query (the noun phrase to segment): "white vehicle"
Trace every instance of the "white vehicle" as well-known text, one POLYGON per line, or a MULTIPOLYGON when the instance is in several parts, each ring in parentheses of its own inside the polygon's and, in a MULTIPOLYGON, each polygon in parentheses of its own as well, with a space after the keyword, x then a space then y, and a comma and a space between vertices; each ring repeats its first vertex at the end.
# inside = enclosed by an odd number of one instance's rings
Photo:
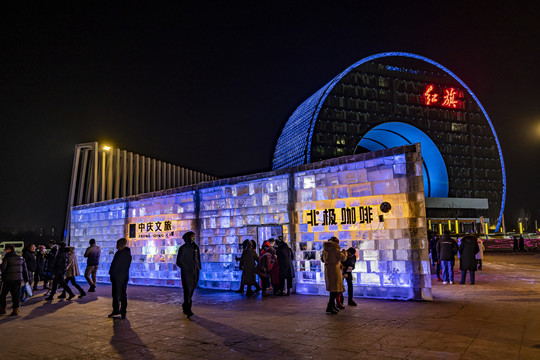
POLYGON ((13 245, 16 251, 20 256, 24 247, 24 242, 22 241, 6 241, 1 243, 0 244, 0 252, 3 252, 4 251, 6 246, 9 245, 13 245))

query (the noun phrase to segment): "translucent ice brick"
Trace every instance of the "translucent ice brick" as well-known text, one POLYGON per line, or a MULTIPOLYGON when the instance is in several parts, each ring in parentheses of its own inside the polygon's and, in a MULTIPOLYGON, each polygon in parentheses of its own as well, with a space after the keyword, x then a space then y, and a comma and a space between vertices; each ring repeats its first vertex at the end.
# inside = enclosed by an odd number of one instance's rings
POLYGON ((375 250, 364 250, 363 252, 363 256, 364 260, 379 260, 379 251, 375 250))
POLYGON ((380 285, 380 283, 381 283, 379 274, 375 273, 360 273, 360 283, 366 285, 380 285))
POLYGON ((358 182, 358 178, 357 173, 356 171, 343 171, 339 173, 338 174, 338 180, 340 184, 353 184, 358 182))
POLYGON ((315 175, 309 175, 303 177, 303 182, 302 186, 304 189, 308 189, 316 187, 315 186, 315 175))
POLYGON ((401 190, 400 189, 399 183, 397 179, 390 179, 392 180, 387 180, 375 182, 372 183, 372 189, 373 195, 392 194, 397 193, 401 190))
POLYGON ((359 184, 351 185, 350 188, 350 192, 349 192, 351 197, 361 197, 370 196, 372 193, 371 188, 371 184, 369 183, 362 183, 364 184, 359 184))

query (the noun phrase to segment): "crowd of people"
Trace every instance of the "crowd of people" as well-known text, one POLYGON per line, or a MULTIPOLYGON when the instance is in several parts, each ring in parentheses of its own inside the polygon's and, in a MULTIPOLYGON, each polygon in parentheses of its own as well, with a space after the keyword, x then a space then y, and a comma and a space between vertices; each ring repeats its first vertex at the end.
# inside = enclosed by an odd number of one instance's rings
MULTIPOLYGON (((88 294, 76 281, 76 276, 80 275, 75 248, 50 240, 48 251, 42 244, 37 247, 32 243, 23 249, 22 256, 17 255, 13 245, 7 245, 1 267, 0 314, 6 314, 6 303, 7 293, 11 294, 13 305, 12 316, 19 315, 21 285, 28 283, 37 292, 39 282, 43 282, 43 290, 47 290, 45 301, 52 301, 59 287, 63 290, 57 298, 71 300, 76 296, 69 284, 79 291, 79 299, 88 294)), ((236 259, 242 272, 240 288, 236 291, 249 296, 261 292, 263 297, 272 295, 281 296, 290 296, 294 274, 294 253, 281 236, 277 240, 271 239, 264 242, 259 250, 255 240, 245 240, 242 245, 243 251, 240 257, 236 259)), ((475 272, 482 269, 483 253, 485 249, 482 240, 473 235, 466 235, 457 241, 452 238, 447 230, 440 238, 432 232, 428 233, 430 256, 437 278, 445 284, 454 284, 454 268, 457 256, 461 273, 461 284, 465 283, 468 271, 471 285, 475 283, 475 272)), ((344 280, 347 284, 348 306, 357 306, 353 299, 353 272, 356 260, 356 248, 341 249, 338 238, 332 237, 324 242, 321 257, 324 267, 326 289, 329 293, 329 301, 326 308, 327 314, 336 314, 345 308, 343 295, 345 291, 344 280)), ((195 233, 190 231, 183 235, 184 244, 179 248, 176 263, 180 269, 184 296, 183 311, 188 318, 193 316, 192 305, 192 298, 197 285, 201 268, 200 251, 195 241, 195 233)), ((113 310, 109 317, 119 315, 125 319, 127 310, 127 286, 131 261, 131 253, 126 238, 117 240, 117 251, 110 266, 109 272, 112 288, 113 310)), ((89 285, 88 292, 95 292, 97 284, 96 274, 99 267, 101 249, 92 238, 84 255, 88 260, 84 275, 89 285)))
POLYGON ((465 284, 468 271, 469 272, 470 284, 475 284, 475 275, 477 270, 482 270, 482 263, 485 247, 482 240, 471 234, 464 236, 457 241, 452 238, 449 231, 447 229, 440 238, 432 232, 428 233, 429 246, 431 263, 435 270, 438 281, 442 281, 444 285, 449 284, 454 284, 454 268, 457 256, 461 273, 460 284, 465 284))
POLYGON ((242 245, 243 251, 241 257, 236 259, 239 261, 239 268, 242 272, 240 288, 236 291, 239 293, 244 293, 244 288, 247 287, 246 295, 250 296, 255 293, 261 292, 263 297, 269 296, 268 290, 272 290, 273 295, 281 296, 285 295, 289 297, 292 286, 292 279, 294 278, 293 251, 281 237, 276 240, 272 238, 264 242, 259 252, 255 240, 245 240, 242 245), (256 279, 257 275, 260 280, 260 286, 256 279))
MULTIPOLYGON (((12 245, 7 245, 1 266, 0 305, 0 314, 6 314, 6 300, 9 292, 12 296, 13 310, 11 315, 15 316, 19 315, 21 291, 25 291, 27 283, 34 291, 38 291, 38 283, 43 282, 42 290, 47 290, 45 300, 52 301, 59 287, 63 290, 58 299, 72 300, 76 296, 69 284, 79 291, 79 299, 96 290, 96 275, 100 259, 101 249, 92 238, 84 255, 88 259, 84 276, 90 286, 86 293, 76 281, 76 276, 80 275, 75 248, 68 246, 63 242, 50 241, 48 250, 42 245, 27 245, 19 257, 12 245)), ((270 296, 269 291, 278 296, 290 296, 294 274, 294 252, 280 236, 277 240, 270 239, 262 244, 262 248, 258 251, 256 242, 252 240, 244 240, 242 256, 237 258, 242 275, 240 289, 236 292, 243 293, 247 286, 246 296, 261 292, 263 297, 270 296)), ((330 293, 330 299, 326 311, 330 314, 336 314, 343 309, 344 278, 348 287, 348 305, 354 307, 352 275, 356 260, 356 250, 352 248, 340 250, 339 239, 333 237, 324 243, 321 259, 325 266, 325 276, 326 288, 330 293)), ((192 309, 192 298, 197 285, 201 268, 200 251, 195 241, 195 233, 190 231, 183 235, 184 244, 179 248, 176 263, 180 269, 184 296, 183 311, 188 318, 194 315, 192 309)), ((109 269, 110 280, 112 285, 112 304, 113 310, 109 317, 120 316, 125 319, 127 310, 127 285, 129 278, 129 270, 132 258, 126 238, 117 240, 117 251, 114 256, 109 269)))
MULTIPOLYGON (((81 286, 77 283, 75 278, 80 274, 75 248, 67 246, 64 242, 57 243, 51 239, 48 251, 43 244, 36 247, 33 243, 24 248, 21 257, 17 254, 13 245, 6 245, 5 254, 0 267, 1 274, 0 293, 0 315, 6 314, 6 301, 8 293, 12 296, 12 316, 19 315, 21 292, 27 292, 25 284, 29 285, 34 292, 39 291, 38 284, 42 282, 42 290, 46 290, 45 295, 45 301, 53 300, 59 286, 63 291, 57 298, 72 300, 76 295, 68 284, 69 282, 79 293, 79 299, 87 295, 81 286)), ((94 292, 96 285, 95 271, 99 265, 99 259, 101 251, 100 247, 95 244, 95 240, 91 239, 84 256, 88 258, 88 263, 95 266, 87 266, 85 275, 90 285, 88 292, 94 292)))
MULTIPOLYGON (((276 239, 271 239, 264 241, 260 250, 254 240, 245 240, 242 245, 243 249, 241 257, 235 259, 239 262, 239 268, 242 272, 240 287, 236 292, 249 296, 261 292, 263 297, 272 295, 281 296, 287 296, 291 295, 292 281, 295 275, 294 266, 294 253, 281 236, 276 239), (260 282, 256 281, 258 275, 260 282)), ((331 294, 326 310, 327 314, 336 314, 341 310, 345 309, 343 293, 345 292, 343 281, 347 282, 348 306, 357 306, 353 299, 353 277, 352 272, 355 268, 356 256, 356 251, 353 247, 346 250, 340 248, 339 240, 335 237, 331 237, 328 241, 324 242, 321 260, 325 265, 325 279, 326 289, 331 294)))

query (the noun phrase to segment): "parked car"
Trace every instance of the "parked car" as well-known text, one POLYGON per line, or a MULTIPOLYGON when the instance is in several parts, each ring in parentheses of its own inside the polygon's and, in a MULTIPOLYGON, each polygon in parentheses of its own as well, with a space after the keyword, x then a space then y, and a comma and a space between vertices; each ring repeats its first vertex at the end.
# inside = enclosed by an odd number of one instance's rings
POLYGON ((20 256, 24 247, 25 246, 23 241, 6 241, 1 243, 0 244, 0 252, 4 253, 3 252, 6 246, 10 244, 13 245, 16 251, 20 256))

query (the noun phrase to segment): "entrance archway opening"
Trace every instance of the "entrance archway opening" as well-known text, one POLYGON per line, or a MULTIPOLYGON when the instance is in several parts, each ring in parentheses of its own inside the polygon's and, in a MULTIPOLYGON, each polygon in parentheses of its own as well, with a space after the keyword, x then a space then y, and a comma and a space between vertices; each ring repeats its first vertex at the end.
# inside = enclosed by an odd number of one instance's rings
POLYGON ((409 124, 398 122, 388 122, 377 126, 367 132, 358 143, 355 153, 359 153, 367 151, 373 151, 400 146, 420 143, 423 160, 423 176, 425 197, 448 197, 449 188, 448 175, 445 163, 443 158, 435 143, 421 130, 409 124))

